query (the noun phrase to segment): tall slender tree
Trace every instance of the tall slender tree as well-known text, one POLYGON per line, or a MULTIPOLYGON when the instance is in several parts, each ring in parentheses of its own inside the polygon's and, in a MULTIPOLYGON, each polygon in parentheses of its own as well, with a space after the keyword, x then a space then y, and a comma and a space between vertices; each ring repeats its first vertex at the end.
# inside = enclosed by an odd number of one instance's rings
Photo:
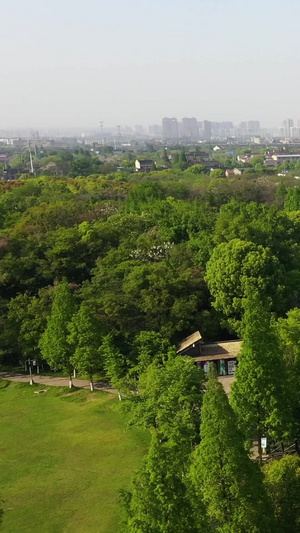
POLYGON ((193 453, 190 477, 197 497, 203 499, 209 520, 214 530, 220 533, 243 533, 247 532, 256 533, 264 532, 273 533, 275 525, 272 519, 272 507, 264 488, 262 475, 259 466, 251 460, 243 444, 243 436, 237 427, 236 418, 222 386, 217 379, 215 371, 211 369, 203 401, 201 425, 200 429, 201 441, 193 453))
POLYGON ((72 348, 67 339, 69 331, 68 326, 75 312, 75 300, 67 282, 64 282, 57 286, 56 292, 53 303, 51 313, 48 319, 46 328, 40 340, 40 348, 44 359, 46 360, 50 367, 56 370, 64 370, 68 372, 69 378, 69 387, 72 388, 72 372, 73 368, 71 360, 72 354, 72 348))
POLYGON ((289 397, 287 372, 277 332, 266 302, 262 302, 258 293, 249 291, 248 297, 245 301, 245 312, 243 320, 243 344, 242 351, 239 357, 239 364, 235 374, 236 380, 231 389, 230 402, 236 413, 239 425, 244 434, 251 442, 255 433, 258 439, 259 456, 262 457, 261 440, 262 436, 269 436, 275 439, 281 439, 291 431, 292 414, 291 401, 289 397))
POLYGON ((72 320, 69 322, 68 327, 69 334, 67 339, 72 348, 73 354, 70 359, 71 364, 81 373, 87 373, 90 381, 90 389, 92 393, 94 391, 93 376, 96 371, 102 369, 100 349, 103 335, 103 328, 101 322, 95 317, 94 313, 90 307, 83 303, 80 307, 77 313, 73 315, 72 320))
POLYGON ((197 533, 210 531, 207 525, 201 500, 193 498, 189 490, 188 475, 191 451, 199 440, 199 433, 204 377, 203 372, 195 366, 191 358, 178 357, 171 350, 168 355, 150 364, 140 376, 138 394, 133 396, 133 423, 151 428, 152 438, 149 453, 142 467, 134 477, 132 492, 123 494, 127 507, 127 512, 124 531, 132 533, 182 533, 183 531, 197 533))
POLYGON ((295 430, 296 434, 300 433, 300 308, 296 308, 289 311, 286 318, 280 318, 278 321, 278 330, 285 363, 287 369, 289 380, 289 384, 292 394, 294 417, 296 425, 295 430))
MULTIPOLYGON (((125 357, 116 345, 113 336, 110 334, 103 337, 102 344, 100 349, 101 355, 103 362, 103 367, 110 382, 112 386, 117 388, 119 391, 127 388, 125 383, 127 379, 123 380, 127 367, 127 362, 125 357)), ((120 391, 119 393, 119 398, 122 398, 120 391)))
POLYGON ((206 521, 204 509, 197 505, 197 513, 195 513, 182 470, 181 458, 177 448, 166 442, 162 442, 157 433, 153 430, 150 449, 142 467, 134 476, 131 493, 127 492, 122 493, 125 510, 125 517, 123 531, 127 533, 208 533, 210 529, 206 521))

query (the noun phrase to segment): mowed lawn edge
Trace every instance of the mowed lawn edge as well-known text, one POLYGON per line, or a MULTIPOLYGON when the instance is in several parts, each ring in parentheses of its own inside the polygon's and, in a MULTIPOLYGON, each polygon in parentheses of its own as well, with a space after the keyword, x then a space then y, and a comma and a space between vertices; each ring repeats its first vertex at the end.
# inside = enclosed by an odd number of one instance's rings
POLYGON ((35 533, 85 532, 116 533, 119 527, 120 513, 118 499, 118 489, 129 487, 133 473, 140 465, 149 443, 149 433, 136 428, 127 428, 125 415, 118 400, 111 394, 103 392, 92 393, 82 389, 69 393, 67 388, 48 387, 47 392, 35 395, 34 390, 40 390, 40 386, 0 381, 0 499, 4 500, 4 515, 1 533, 35 533))

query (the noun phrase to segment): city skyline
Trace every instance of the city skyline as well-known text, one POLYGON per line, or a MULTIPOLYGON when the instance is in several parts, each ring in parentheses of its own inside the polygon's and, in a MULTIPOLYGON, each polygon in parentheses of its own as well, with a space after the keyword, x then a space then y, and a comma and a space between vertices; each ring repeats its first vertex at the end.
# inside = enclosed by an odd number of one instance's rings
POLYGON ((288 118, 281 120, 280 123, 273 127, 266 127, 257 119, 246 120, 235 124, 232 120, 221 121, 199 120, 195 117, 164 117, 156 124, 128 124, 108 125, 101 121, 94 125, 81 128, 80 126, 63 128, 0 128, 0 137, 24 136, 33 138, 42 135, 68 136, 77 135, 87 135, 90 133, 97 133, 101 136, 105 133, 115 136, 135 134, 141 137, 150 137, 149 136, 174 139, 179 138, 190 138, 195 139, 254 135, 271 135, 275 136, 296 138, 300 137, 300 119, 294 118, 295 119, 288 118), (173 131, 168 130, 167 124, 172 124, 173 131))

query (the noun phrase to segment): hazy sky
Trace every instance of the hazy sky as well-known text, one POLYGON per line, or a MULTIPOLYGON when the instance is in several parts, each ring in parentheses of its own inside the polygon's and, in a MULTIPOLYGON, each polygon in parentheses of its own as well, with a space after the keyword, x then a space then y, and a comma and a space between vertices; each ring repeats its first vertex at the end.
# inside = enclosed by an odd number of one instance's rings
POLYGON ((232 120, 237 123, 242 120, 261 119, 263 126, 277 126, 285 117, 300 118, 300 63, 299 28, 300 0, 184 0, 128 0, 1 0, 0 65, 0 129, 12 127, 97 127, 101 119, 106 126, 160 123, 163 116, 194 116, 200 120, 232 120))

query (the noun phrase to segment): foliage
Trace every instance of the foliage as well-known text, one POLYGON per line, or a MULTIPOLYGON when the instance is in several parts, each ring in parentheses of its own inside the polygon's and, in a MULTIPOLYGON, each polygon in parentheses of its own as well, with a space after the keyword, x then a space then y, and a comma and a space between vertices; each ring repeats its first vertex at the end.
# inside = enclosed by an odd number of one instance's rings
POLYGON ((261 437, 266 436, 281 440, 285 436, 290 434, 292 417, 291 410, 291 399, 289 394, 287 373, 275 325, 268 310, 267 302, 262 300, 258 293, 251 293, 245 303, 245 313, 243 321, 243 344, 238 366, 235 374, 236 380, 233 384, 231 390, 230 400, 238 419, 238 423, 245 436, 251 441, 254 435, 257 435, 259 450, 261 456, 261 437))
POLYGON ((284 206, 285 200, 287 193, 287 189, 283 183, 281 182, 278 186, 276 190, 275 199, 276 204, 279 208, 283 208, 284 206))
POLYGON ((96 157, 90 157, 82 155, 78 155, 71 163, 71 169, 70 174, 72 177, 81 176, 86 176, 94 174, 100 174, 101 161, 96 157))
POLYGON ((161 442, 157 435, 153 432, 150 448, 142 467, 134 476, 132 485, 132 492, 122 492, 126 514, 122 530, 125 533, 178 533, 187 532, 194 533, 209 532, 204 516, 199 513, 194 514, 191 503, 181 470, 180 460, 177 453, 177 448, 170 447, 167 443, 161 442))
POLYGON ((138 383, 139 395, 134 395, 132 399, 133 409, 133 422, 144 427, 154 428, 163 439, 178 447, 181 456, 187 458, 191 450, 191 446, 199 441, 200 409, 202 404, 204 375, 202 370, 196 367, 192 359, 174 355, 171 351, 163 365, 156 361, 149 365, 146 371, 140 375, 138 383))
POLYGON ((276 517, 280 532, 285 533, 297 533, 300 528, 300 458, 295 456, 288 456, 288 455, 279 460, 273 460, 264 466, 265 486, 273 502, 276 517))
POLYGON ((286 211, 296 211, 300 209, 300 189, 299 187, 296 187, 288 189, 285 200, 284 205, 286 211))
POLYGON ((103 367, 110 382, 113 386, 119 389, 122 387, 122 378, 124 377, 128 364, 124 356, 116 345, 113 338, 111 334, 110 334, 103 337, 101 346, 100 351, 101 356, 103 360, 103 367))
POLYGON ((103 329, 101 326, 101 322, 96 318, 92 309, 85 304, 83 302, 78 311, 73 315, 71 320, 67 325, 69 332, 67 339, 67 342, 72 346, 73 354, 70 358, 70 362, 77 371, 83 374, 88 373, 90 380, 92 389, 92 379, 93 375, 96 371, 100 370, 102 366, 101 361, 100 350, 103 334, 103 329))
POLYGON ((225 178, 225 171, 221 169, 213 169, 210 174, 211 178, 215 179, 224 178, 225 178))
POLYGON ((26 358, 35 359, 39 359, 40 356, 39 343, 41 336, 45 329, 47 324, 47 318, 50 312, 52 301, 52 291, 45 289, 41 289, 38 296, 31 296, 27 293, 21 294, 10 300, 8 307, 8 317, 12 331, 15 330, 18 346, 21 352, 26 358))
POLYGON ((215 227, 214 242, 218 244, 225 242, 229 242, 234 239, 238 239, 249 242, 268 247, 286 269, 293 269, 298 256, 298 249, 299 233, 297 227, 284 212, 275 207, 253 202, 248 203, 232 201, 222 206, 215 227))
POLYGON ((70 290, 69 286, 66 281, 57 286, 50 316, 48 317, 47 326, 40 340, 40 346, 43 357, 51 367, 56 370, 66 370, 71 376, 72 368, 72 364, 71 360, 72 354, 72 350, 67 338, 69 333, 68 328, 70 322, 75 312, 75 306, 74 297, 70 290))
POLYGON ((142 331, 134 338, 133 346, 138 363, 137 367, 138 373, 142 373, 146 371, 149 365, 154 361, 161 363, 164 361, 165 355, 171 348, 169 343, 160 333, 152 331, 142 331))
POLYGON ((298 427, 297 431, 299 434, 300 418, 300 309, 296 308, 291 310, 287 314, 287 318, 280 318, 278 321, 278 331, 283 352, 285 364, 288 372, 289 384, 294 410, 294 418, 298 427))
POLYGON ((243 436, 237 428, 236 419, 222 386, 217 380, 215 371, 211 370, 203 401, 201 424, 200 430, 201 436, 201 441, 194 452, 190 475, 197 498, 203 499, 209 520, 215 531, 222 533, 266 532, 273 533, 272 510, 263 486, 261 473, 257 464, 251 460, 243 446, 243 436))
POLYGON ((207 265, 206 281, 214 300, 214 306, 231 319, 232 326, 239 331, 241 317, 243 309, 243 301, 250 291, 259 291, 262 297, 270 297, 274 309, 279 311, 283 308, 285 291, 285 282, 284 271, 277 258, 271 253, 270 249, 250 242, 232 238, 231 242, 219 244, 213 252, 207 265))
POLYGON ((206 172, 206 167, 204 165, 200 164, 196 164, 189 167, 188 172, 190 172, 197 175, 200 174, 205 174, 206 172))

